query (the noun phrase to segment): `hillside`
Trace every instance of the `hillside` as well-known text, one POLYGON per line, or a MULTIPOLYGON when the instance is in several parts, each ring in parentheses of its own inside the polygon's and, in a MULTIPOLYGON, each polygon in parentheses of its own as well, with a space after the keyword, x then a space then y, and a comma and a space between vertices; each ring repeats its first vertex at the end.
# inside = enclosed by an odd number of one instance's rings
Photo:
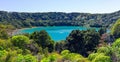
POLYGON ((71 13, 55 12, 39 13, 30 13, 20 12, 22 13, 18 12, 14 12, 0 11, 0 23, 5 24, 10 24, 18 28, 25 27, 40 26, 84 26, 99 27, 105 26, 108 27, 112 25, 110 24, 113 24, 119 17, 120 19, 120 11, 115 12, 107 14, 98 14, 82 13, 71 13))

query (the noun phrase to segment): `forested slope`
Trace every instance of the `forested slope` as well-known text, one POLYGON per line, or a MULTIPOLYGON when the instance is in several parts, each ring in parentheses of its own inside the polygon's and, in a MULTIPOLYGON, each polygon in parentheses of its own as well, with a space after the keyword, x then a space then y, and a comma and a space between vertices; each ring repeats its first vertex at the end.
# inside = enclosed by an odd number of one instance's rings
POLYGON ((107 14, 98 14, 82 13, 71 13, 57 12, 53 12, 39 13, 35 13, 19 12, 14 12, 0 11, 0 23, 9 24, 15 25, 14 26, 19 28, 24 27, 40 26, 89 26, 96 27, 107 26, 107 27, 114 23, 120 16, 120 11, 115 12, 107 14))

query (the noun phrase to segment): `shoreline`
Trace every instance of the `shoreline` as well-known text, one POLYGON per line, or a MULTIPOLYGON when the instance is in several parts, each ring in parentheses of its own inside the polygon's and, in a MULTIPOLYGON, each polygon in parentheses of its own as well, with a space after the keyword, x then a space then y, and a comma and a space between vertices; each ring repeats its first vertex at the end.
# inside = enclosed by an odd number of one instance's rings
POLYGON ((19 31, 20 30, 33 28, 38 28, 36 27, 28 27, 26 28, 17 28, 13 30, 10 32, 8 32, 8 35, 12 36, 18 33, 19 31))
MULTIPOLYGON (((12 32, 8 32, 9 35, 12 36, 16 34, 19 34, 17 33, 21 30, 34 28, 43 27, 62 27, 60 26, 37 26, 39 27, 33 26, 35 27, 31 27, 19 28, 15 28, 17 29, 10 31, 12 32)), ((99 27, 88 27, 91 28, 101 28, 99 27)), ((85 26, 80 26, 83 27, 87 27, 85 26)), ((75 25, 74 27, 76 27, 75 25)), ((78 27, 80 27, 79 25, 78 27)))

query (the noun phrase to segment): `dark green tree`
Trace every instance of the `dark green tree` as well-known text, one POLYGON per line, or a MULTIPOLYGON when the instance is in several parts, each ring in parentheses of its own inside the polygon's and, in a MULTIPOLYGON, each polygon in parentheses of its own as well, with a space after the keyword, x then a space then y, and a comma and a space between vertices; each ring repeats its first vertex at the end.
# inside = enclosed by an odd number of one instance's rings
POLYGON ((71 51, 71 52, 83 54, 81 55, 85 56, 89 55, 86 53, 89 51, 94 51, 96 47, 99 43, 100 36, 99 36, 98 32, 97 32, 94 30, 81 31, 79 30, 73 30, 67 38, 66 41, 66 45, 67 49, 71 51))
POLYGON ((58 52, 60 52, 64 50, 65 49, 67 48, 65 46, 66 42, 64 41, 59 41, 61 42, 56 42, 55 46, 55 50, 58 52))
POLYGON ((54 41, 53 41, 45 30, 41 30, 40 32, 36 32, 32 33, 31 37, 39 46, 43 48, 43 49, 48 48, 48 51, 51 52, 54 50, 54 41))
POLYGON ((98 32, 100 33, 100 36, 108 31, 107 30, 104 26, 104 28, 100 28, 98 32))
POLYGON ((86 30, 88 31, 84 32, 84 36, 83 34, 85 45, 86 51, 94 51, 97 45, 99 44, 100 36, 98 32, 96 30, 92 29, 93 30, 86 30))
POLYGON ((67 38, 66 41, 67 42, 66 45, 67 49, 71 51, 71 52, 80 53, 82 54, 85 53, 85 48, 84 50, 85 45, 84 47, 85 44, 83 36, 83 34, 84 36, 83 31, 75 30, 73 30, 67 38))

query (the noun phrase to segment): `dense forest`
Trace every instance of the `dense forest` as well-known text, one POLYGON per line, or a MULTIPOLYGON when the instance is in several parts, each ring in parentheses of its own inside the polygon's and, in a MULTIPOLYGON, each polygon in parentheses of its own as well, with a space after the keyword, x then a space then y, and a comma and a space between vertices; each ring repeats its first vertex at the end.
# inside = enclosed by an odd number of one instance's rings
MULTIPOLYGON (((16 28, 15 25, 13 25, 7 24, 9 25, 0 24, 0 62, 119 62, 120 60, 120 19, 118 19, 115 24, 111 27, 111 32, 109 33, 106 32, 106 28, 102 27, 99 31, 93 30, 95 29, 81 30, 73 30, 66 39, 58 42, 54 42, 47 32, 44 30, 42 30, 38 32, 34 32, 31 34, 22 34, 11 36, 9 36, 9 32, 10 32, 16 28)), ((15 23, 14 21, 14 24, 21 23, 19 26, 26 27, 26 25, 21 25, 22 23, 23 21, 18 18, 17 17, 16 19, 17 15, 15 17, 13 16, 9 16, 10 14, 14 14, 15 13, 10 13, 4 12, 6 13, 7 17, 8 18, 4 18, 6 16, 0 16, 5 20, 0 22, 5 23, 9 23, 7 22, 13 23, 12 21, 15 20, 13 21, 17 20, 15 23), (11 19, 9 21, 8 17, 11 19), (13 17, 14 18, 11 18, 9 17, 13 17), (19 22, 18 20, 19 19, 19 22)), ((23 13, 19 13, 19 16, 21 14, 23 13)), ((31 21, 33 22, 32 19, 31 21)), ((26 14, 27 16, 27 13, 26 14)), ((37 20, 36 21, 37 23, 37 20)))
POLYGON ((106 27, 110 27, 120 16, 120 11, 115 12, 106 14, 98 14, 82 13, 68 13, 58 12, 54 12, 38 13, 30 13, 20 12, 22 13, 18 12, 14 12, 0 11, 0 23, 3 24, 9 24, 14 26, 18 28, 26 27, 41 26, 86 26, 97 27, 101 27, 105 26, 106 27))

